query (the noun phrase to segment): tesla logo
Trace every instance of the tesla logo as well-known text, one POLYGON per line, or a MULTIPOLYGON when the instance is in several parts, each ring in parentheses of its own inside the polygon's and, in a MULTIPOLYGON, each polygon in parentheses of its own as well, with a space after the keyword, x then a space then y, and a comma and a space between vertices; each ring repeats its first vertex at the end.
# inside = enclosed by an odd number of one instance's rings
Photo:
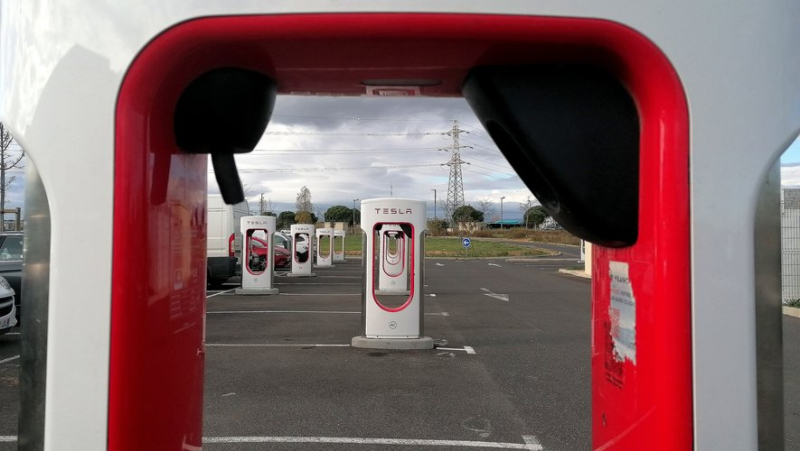
POLYGON ((375 214, 388 214, 401 215, 412 214, 413 210, 410 208, 403 209, 401 208, 375 208, 375 214))

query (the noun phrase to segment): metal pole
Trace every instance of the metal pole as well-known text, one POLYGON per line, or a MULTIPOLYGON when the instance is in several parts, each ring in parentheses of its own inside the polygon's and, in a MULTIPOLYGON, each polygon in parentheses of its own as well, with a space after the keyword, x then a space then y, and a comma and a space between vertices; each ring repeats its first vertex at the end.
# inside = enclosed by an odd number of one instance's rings
POLYGON ((503 201, 505 198, 505 196, 502 196, 500 200, 501 200, 501 216, 500 220, 501 230, 503 229, 503 201))
POLYGON ((432 189, 432 190, 434 193, 434 219, 437 220, 437 209, 436 211, 437 203, 437 191, 436 189, 432 189))
POLYGON ((356 212, 355 203, 360 199, 353 199, 352 219, 352 230, 355 231, 356 224, 355 223, 355 210, 356 212))

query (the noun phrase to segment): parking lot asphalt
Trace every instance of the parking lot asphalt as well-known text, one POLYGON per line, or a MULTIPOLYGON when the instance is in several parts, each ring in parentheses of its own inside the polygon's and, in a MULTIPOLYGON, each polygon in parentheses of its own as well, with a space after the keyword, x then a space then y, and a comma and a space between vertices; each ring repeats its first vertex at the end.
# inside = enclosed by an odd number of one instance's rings
MULTIPOLYGON (((404 443, 382 445, 381 449, 414 448, 410 441, 426 441, 454 449, 476 442, 502 449, 575 449, 588 447, 590 430, 589 373, 589 284, 583 280, 533 269, 531 264, 507 263, 503 260, 426 260, 425 333, 438 344, 434 351, 385 351, 351 348, 349 339, 361 333, 361 264, 356 259, 329 269, 315 268, 316 278, 275 277, 278 296, 232 296, 225 292, 208 300, 205 435, 216 440, 265 437, 348 438, 351 443, 270 443, 272 449, 351 449, 361 441, 365 450, 378 445, 374 440, 400 440, 404 443), (531 271, 537 283, 531 290, 531 271)), ((254 449, 255 443, 209 443, 207 449, 254 449)))
MULTIPOLYGON (((545 258, 531 261, 426 259, 424 333, 436 340, 434 351, 392 351, 352 348, 349 339, 361 333, 361 260, 349 260, 332 268, 315 268, 315 278, 288 278, 285 271, 277 273, 275 283, 281 294, 272 296, 232 295, 233 283, 220 291, 210 291, 207 301, 204 450, 313 450, 516 449, 565 451, 591 448, 590 352, 590 280, 557 273, 557 268, 576 264, 545 258)), ((0 335, 0 450, 16 449, 19 335, 0 335)), ((795 449, 800 441, 800 319, 784 317, 786 449, 795 449)))

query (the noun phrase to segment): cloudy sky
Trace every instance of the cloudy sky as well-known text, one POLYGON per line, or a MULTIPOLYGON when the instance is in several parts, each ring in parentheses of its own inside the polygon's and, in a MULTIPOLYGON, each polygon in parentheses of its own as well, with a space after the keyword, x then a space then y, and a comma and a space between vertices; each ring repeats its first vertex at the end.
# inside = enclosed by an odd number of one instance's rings
MULTIPOLYGON (((268 130, 254 152, 236 156, 252 209, 257 210, 262 192, 275 211, 295 210, 295 198, 303 185, 310 189, 316 211, 323 212, 332 205, 353 206, 353 200, 380 197, 409 197, 428 201, 428 216, 434 217, 434 190, 440 204, 435 213, 442 218, 441 202, 446 198, 449 170, 445 164, 450 158, 453 140, 449 133, 455 119, 463 132, 460 137, 462 160, 468 163, 461 167, 466 201, 477 207, 480 199, 493 202, 493 220, 500 216, 500 198, 504 196, 503 219, 521 219, 520 203, 534 197, 507 163, 475 117, 464 99, 279 96, 268 130)), ((782 176, 784 185, 800 186, 800 139, 783 156, 782 176)), ((13 169, 10 174, 18 177, 7 194, 9 208, 23 206, 24 173, 13 169)), ((209 192, 218 193, 213 174, 209 173, 209 192)))
MULTIPOLYGON (((280 96, 267 131, 254 153, 237 156, 237 162, 253 208, 257 208, 261 193, 274 204, 276 211, 293 210, 297 194, 304 185, 310 189, 315 207, 323 212, 330 206, 339 204, 352 207, 354 199, 381 197, 407 197, 426 200, 429 206, 429 216, 433 217, 434 189, 440 204, 447 196, 449 167, 444 165, 450 158, 453 139, 448 133, 456 120, 462 132, 459 137, 462 160, 468 163, 462 166, 465 200, 476 206, 479 199, 494 202, 495 215, 500 215, 500 198, 504 196, 503 219, 518 219, 522 216, 519 203, 534 198, 500 153, 463 99, 280 96)), ((209 190, 217 192, 216 185, 210 173, 209 190)), ((441 205, 436 212, 441 218, 441 205)))

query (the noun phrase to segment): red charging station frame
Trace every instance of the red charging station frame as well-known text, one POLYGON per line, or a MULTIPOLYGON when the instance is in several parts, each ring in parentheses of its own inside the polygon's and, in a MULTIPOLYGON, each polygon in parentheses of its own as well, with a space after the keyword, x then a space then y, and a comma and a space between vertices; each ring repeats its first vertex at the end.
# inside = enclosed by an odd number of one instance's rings
POLYGON ((460 96, 460 84, 470 69, 479 66, 571 62, 595 64, 616 75, 631 92, 641 117, 639 237, 635 245, 621 249, 594 248, 593 288, 592 392, 593 448, 675 450, 692 448, 692 374, 689 273, 689 126, 686 99, 677 74, 664 54, 642 34, 619 24, 601 20, 526 16, 452 14, 290 14, 270 16, 237 16, 198 19, 179 24, 153 39, 133 62, 122 84, 116 110, 113 274, 108 441, 110 450, 175 449, 201 445, 205 316, 206 155, 184 155, 175 144, 171 119, 179 95, 193 78, 215 67, 235 66, 264 72, 277 80, 280 93, 364 94, 363 80, 398 79, 437 79, 440 84, 420 88, 424 96, 460 96), (609 261, 627 262, 636 302, 637 364, 616 362, 608 346, 609 261), (609 370, 615 374, 614 384, 609 381, 609 370))

